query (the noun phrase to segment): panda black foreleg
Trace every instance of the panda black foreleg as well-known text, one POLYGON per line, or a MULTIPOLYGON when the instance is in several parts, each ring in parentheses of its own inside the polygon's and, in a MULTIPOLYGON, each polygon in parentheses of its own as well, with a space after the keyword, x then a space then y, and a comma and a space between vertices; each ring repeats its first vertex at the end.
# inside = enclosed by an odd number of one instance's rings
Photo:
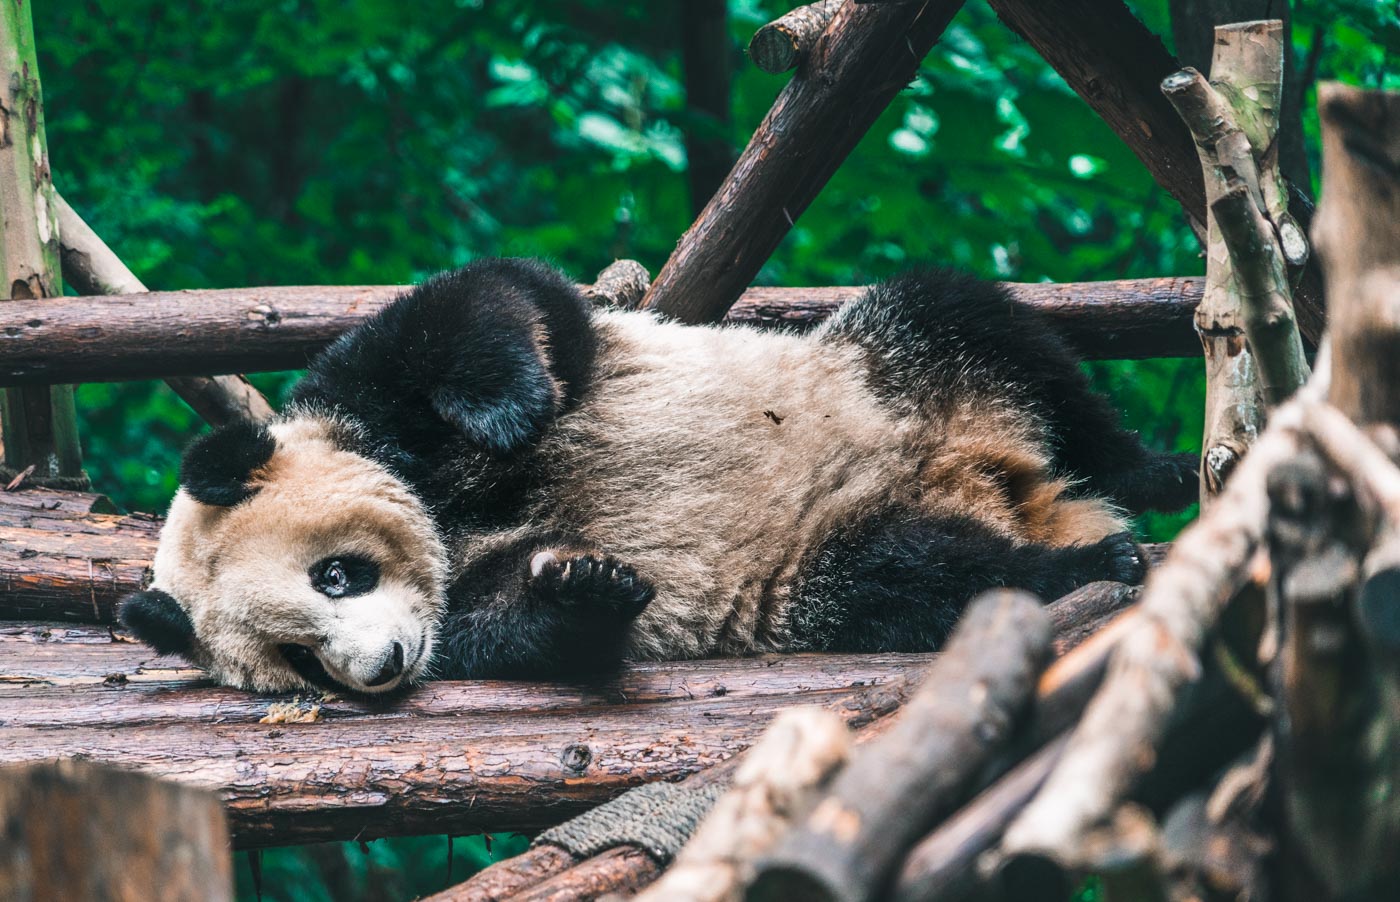
POLYGON ((1091 545, 1060 547, 1016 543, 973 520, 961 517, 934 517, 910 511, 892 511, 871 519, 830 539, 807 564, 795 592, 790 621, 796 647, 801 649, 858 652, 931 650, 940 646, 952 630, 967 603, 980 592, 997 587, 1020 587, 1049 601, 1092 581, 1112 580, 1136 584, 1145 576, 1145 558, 1128 533, 1115 534, 1091 545))
POLYGON ((540 548, 497 555, 458 578, 449 591, 449 613, 444 622, 435 675, 448 678, 545 678, 578 676, 609 671, 620 665, 629 627, 654 596, 654 588, 627 566, 610 557, 540 548))

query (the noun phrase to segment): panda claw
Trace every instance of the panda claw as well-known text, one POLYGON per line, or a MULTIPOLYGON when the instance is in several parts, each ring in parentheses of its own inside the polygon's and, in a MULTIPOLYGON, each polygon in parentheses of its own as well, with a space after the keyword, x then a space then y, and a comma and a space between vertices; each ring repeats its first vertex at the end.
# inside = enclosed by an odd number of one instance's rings
POLYGON ((610 557, 580 555, 561 560, 556 552, 546 551, 535 554, 530 563, 532 589, 565 608, 610 613, 629 619, 640 614, 654 595, 653 587, 637 575, 633 569, 610 557))

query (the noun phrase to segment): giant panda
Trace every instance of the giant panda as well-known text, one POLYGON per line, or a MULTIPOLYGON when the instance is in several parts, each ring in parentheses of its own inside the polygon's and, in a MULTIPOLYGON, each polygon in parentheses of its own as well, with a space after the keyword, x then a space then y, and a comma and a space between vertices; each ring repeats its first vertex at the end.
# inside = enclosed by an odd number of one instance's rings
POLYGON ((227 425, 196 440, 182 458, 181 482, 161 534, 150 587, 124 600, 120 618, 135 635, 161 652, 183 654, 224 683, 259 690, 389 691, 426 678, 570 678, 608 670, 626 659, 671 659, 777 651, 905 651, 937 648, 970 598, 990 586, 1017 586, 1050 600, 1092 580, 1141 581, 1146 563, 1124 520, 1129 512, 1182 507, 1197 495, 1195 457, 1151 452, 1118 422, 1046 322, 995 285, 940 269, 911 273, 877 285, 807 334, 679 324, 646 312, 594 309, 565 276, 539 262, 498 258, 431 278, 337 340, 312 361, 281 416, 267 425, 227 425))

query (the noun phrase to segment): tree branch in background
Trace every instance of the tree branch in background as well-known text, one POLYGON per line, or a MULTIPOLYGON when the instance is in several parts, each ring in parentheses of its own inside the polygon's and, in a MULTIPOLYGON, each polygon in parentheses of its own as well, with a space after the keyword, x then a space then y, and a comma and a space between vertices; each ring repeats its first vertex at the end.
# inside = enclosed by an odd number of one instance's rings
MULTIPOLYGON (((57 216, 60 227, 62 267, 65 278, 81 293, 87 295, 110 295, 146 293, 145 286, 62 197, 55 193, 57 216)), ((264 421, 275 415, 267 400, 241 375, 219 376, 180 376, 166 379, 166 384, 208 423, 215 426, 234 421, 264 421)))
POLYGON ((843 0, 820 0, 798 7, 757 30, 751 39, 748 49, 750 57, 759 68, 771 74, 777 74, 797 67, 820 38, 843 0))
MULTIPOLYGON (((60 298, 63 294, 59 256, 59 230, 54 209, 54 192, 46 142, 42 97, 30 6, 19 3, 0 4, 0 131, 0 222, 4 223, 0 244, 0 304, 26 300, 60 298)), ((30 482, 71 489, 86 488, 88 483, 82 464, 73 386, 65 384, 12 387, 0 393, 0 421, 4 458, 0 468, 4 481, 30 467, 30 482)))
POLYGON ((780 713, 748 753, 736 772, 732 787, 716 804, 662 878, 637 897, 640 902, 724 902, 741 898, 742 889, 752 877, 754 859, 770 850, 796 819, 806 814, 828 780, 845 765, 851 753, 851 734, 836 715, 818 708, 794 708, 780 713))
POLYGON ((728 29, 727 0, 684 0, 679 4, 683 71, 686 97, 687 126, 685 132, 688 180, 692 209, 697 214, 703 209, 730 170, 734 157, 729 132, 731 121, 731 86, 734 50, 728 29))
MULTIPOLYGON (((1200 166, 1191 136, 1160 91, 1160 82, 1183 66, 1120 0, 989 0, 998 17, 1030 43, 1141 159, 1160 186, 1179 202, 1202 244, 1206 245, 1207 193, 1200 176, 1200 166)), ((1314 344, 1320 340, 1325 321, 1322 286, 1316 266, 1307 265, 1294 291, 1295 314, 1305 337, 1314 344)), ((1311 201, 1296 191, 1291 199, 1291 218, 1305 224, 1311 216, 1311 201)), ((1277 225, 1283 220, 1271 217, 1277 225)))
POLYGON ((783 89, 724 182, 679 243, 653 283, 643 304, 685 323, 718 322, 753 279, 792 226, 897 93, 912 80, 920 62, 940 36, 964 0, 928 0, 922 3, 863 5, 848 2, 839 9, 803 67, 783 89))
POLYGON ((1276 20, 1218 27, 1211 83, 1191 68, 1166 77, 1160 87, 1194 137, 1211 211, 1208 223, 1206 289, 1195 320, 1205 350, 1207 391, 1202 466, 1202 504, 1217 496, 1232 470, 1264 425, 1267 401, 1275 404, 1292 393, 1306 379, 1307 367, 1292 316, 1284 259, 1307 260, 1307 241, 1287 210, 1287 192, 1277 167, 1276 140, 1283 68, 1281 23, 1276 20), (1231 231, 1227 235, 1215 214, 1222 201, 1231 231), (1244 196, 1233 199, 1228 195, 1237 188, 1244 196), (1268 361, 1257 361, 1261 352, 1268 355, 1268 361))

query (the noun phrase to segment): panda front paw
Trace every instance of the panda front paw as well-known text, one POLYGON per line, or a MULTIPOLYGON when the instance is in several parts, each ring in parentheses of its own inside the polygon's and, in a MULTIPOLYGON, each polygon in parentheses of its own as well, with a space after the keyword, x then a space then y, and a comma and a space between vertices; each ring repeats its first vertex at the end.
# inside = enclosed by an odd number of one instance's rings
POLYGON ((1147 574, 1148 559, 1144 550, 1138 545, 1130 532, 1121 532, 1107 537, 1086 548, 1092 559, 1092 569, 1096 571, 1096 579, 1115 581, 1138 586, 1147 574))
POLYGON ((563 607, 580 611, 607 613, 626 620, 634 618, 642 612, 655 595, 654 587, 630 568, 611 556, 578 555, 552 550, 544 550, 534 555, 530 562, 530 589, 536 596, 545 598, 563 607))

